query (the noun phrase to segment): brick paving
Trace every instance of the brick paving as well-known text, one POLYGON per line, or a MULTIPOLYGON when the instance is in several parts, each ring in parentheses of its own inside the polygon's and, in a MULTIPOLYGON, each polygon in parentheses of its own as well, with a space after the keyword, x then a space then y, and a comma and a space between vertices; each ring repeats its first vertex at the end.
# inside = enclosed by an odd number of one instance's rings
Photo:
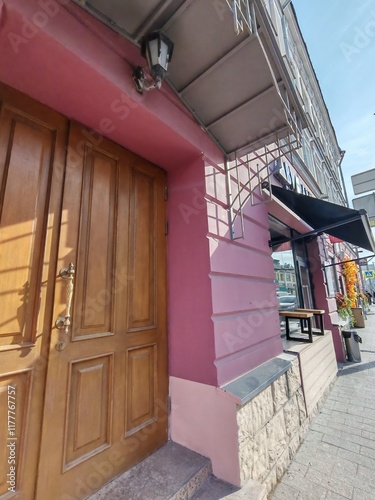
POLYGON ((338 378, 330 394, 312 423, 304 441, 284 476, 272 495, 270 500, 342 500, 346 499, 357 500, 375 500, 375 305, 371 305, 371 311, 367 314, 366 327, 355 329, 362 338, 361 351, 362 363, 347 363, 339 367, 338 378))

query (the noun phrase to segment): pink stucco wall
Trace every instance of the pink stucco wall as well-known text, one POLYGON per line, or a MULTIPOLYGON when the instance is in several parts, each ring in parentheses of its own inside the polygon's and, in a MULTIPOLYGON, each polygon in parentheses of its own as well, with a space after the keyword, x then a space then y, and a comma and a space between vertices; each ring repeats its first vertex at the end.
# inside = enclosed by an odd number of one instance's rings
POLYGON ((213 325, 211 320, 212 302, 209 275, 210 270, 209 247, 207 236, 207 212, 205 194, 204 161, 198 157, 194 162, 181 166, 181 168, 170 173, 168 181, 169 185, 168 214, 169 227, 168 246, 168 270, 169 280, 168 301, 170 333, 169 337, 170 355, 170 373, 174 376, 208 384, 216 385, 217 379, 214 363, 214 342, 213 325))
MULTIPOLYGON (((208 210, 209 220, 208 232, 210 247, 210 274, 212 290, 212 317, 215 335, 215 363, 217 370, 219 385, 223 385, 245 373, 282 352, 273 265, 270 248, 268 244, 270 238, 267 203, 263 202, 253 206, 249 201, 244 208, 244 237, 236 240, 231 240, 226 205, 228 203, 226 178, 221 165, 210 165, 207 160, 206 171, 206 186, 209 199, 208 210)), ((239 216, 234 224, 235 236, 241 235, 239 216)))
POLYGON ((177 378, 171 376, 170 387, 172 400, 171 423, 171 436, 172 440, 210 458, 215 476, 235 485, 240 486, 238 430, 236 415, 237 407, 234 401, 227 395, 219 389, 202 384, 177 378))

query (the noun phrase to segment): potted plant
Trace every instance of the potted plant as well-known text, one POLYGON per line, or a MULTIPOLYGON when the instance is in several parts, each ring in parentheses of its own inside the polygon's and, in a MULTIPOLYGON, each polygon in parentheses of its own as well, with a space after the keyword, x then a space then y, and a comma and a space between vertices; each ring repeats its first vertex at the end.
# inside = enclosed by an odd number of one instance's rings
POLYGON ((336 300, 337 310, 340 320, 345 324, 349 324, 350 328, 354 323, 354 318, 351 305, 351 302, 348 296, 342 294, 337 291, 335 296, 336 300))
POLYGON ((356 263, 345 258, 342 265, 342 272, 343 276, 344 276, 348 300, 350 304, 352 315, 354 318, 354 326, 359 327, 364 327, 365 325, 362 307, 357 307, 357 298, 358 296, 356 286, 358 282, 358 267, 356 263))
POLYGON ((359 297, 360 301, 363 305, 364 310, 367 311, 369 310, 369 301, 368 296, 364 293, 359 293, 359 297))

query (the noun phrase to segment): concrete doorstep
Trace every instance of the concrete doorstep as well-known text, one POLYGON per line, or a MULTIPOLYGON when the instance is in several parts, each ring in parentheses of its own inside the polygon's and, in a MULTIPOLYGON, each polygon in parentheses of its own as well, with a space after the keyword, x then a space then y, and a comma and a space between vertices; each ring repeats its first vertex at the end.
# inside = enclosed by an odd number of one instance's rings
POLYGON ((212 475, 212 469, 210 460, 184 447, 169 441, 167 444, 150 456, 106 485, 94 494, 90 496, 88 500, 208 500, 267 500, 266 488, 255 481, 250 481, 241 489, 220 480, 212 475))

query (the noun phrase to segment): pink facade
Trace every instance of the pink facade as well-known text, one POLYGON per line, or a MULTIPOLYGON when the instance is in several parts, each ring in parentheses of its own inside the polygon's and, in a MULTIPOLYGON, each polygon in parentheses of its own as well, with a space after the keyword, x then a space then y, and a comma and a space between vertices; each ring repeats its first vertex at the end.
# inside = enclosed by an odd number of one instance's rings
POLYGON ((10 0, 2 3, 3 28, 0 43, 1 55, 0 80, 92 129, 90 140, 96 145, 105 136, 168 171, 169 195, 168 207, 169 229, 168 248, 170 369, 171 375, 213 385, 225 383, 281 352, 273 279, 273 271, 268 242, 267 207, 260 205, 246 214, 246 239, 240 242, 231 242, 229 235, 227 210, 216 204, 215 196, 225 202, 225 178, 222 171, 216 171, 216 178, 204 157, 215 165, 224 162, 220 153, 165 84, 161 91, 140 96, 135 90, 131 76, 132 68, 140 62, 139 50, 69 2, 28 2, 10 0), (204 197, 207 190, 210 200, 207 204, 204 197))

